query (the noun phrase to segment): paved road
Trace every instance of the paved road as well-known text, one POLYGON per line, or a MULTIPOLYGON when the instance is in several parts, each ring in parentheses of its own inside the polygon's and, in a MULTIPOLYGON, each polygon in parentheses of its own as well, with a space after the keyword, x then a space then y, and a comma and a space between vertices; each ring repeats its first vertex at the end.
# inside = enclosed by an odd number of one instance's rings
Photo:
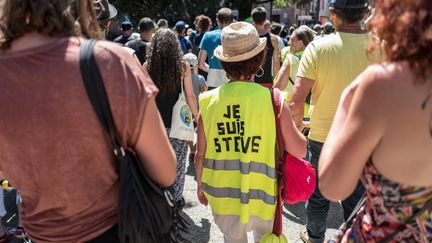
MULTIPOLYGON (((192 225, 190 234, 185 237, 194 243, 223 242, 223 236, 214 221, 211 213, 210 206, 206 207, 200 204, 196 196, 196 184, 193 164, 188 164, 184 194, 186 202, 185 211, 192 225)), ((305 217, 304 204, 302 203, 292 205, 285 205, 283 215, 283 231, 289 242, 297 242, 301 243, 302 241, 299 237, 300 230, 305 223, 305 217)), ((332 236, 343 220, 342 207, 337 203, 332 203, 330 209, 327 224, 328 229, 326 235, 327 238, 332 236)), ((253 242, 253 236, 249 234, 249 242, 253 242)))
MULTIPOLYGON (((196 195, 196 184, 193 164, 187 163, 187 170, 184 194, 186 203, 184 210, 187 218, 191 225, 191 229, 189 234, 184 237, 194 243, 203 243, 212 242, 216 243, 223 242, 223 236, 222 234, 214 222, 210 207, 205 207, 198 202, 196 195)), ((299 237, 299 233, 302 227, 305 223, 305 217, 304 204, 300 203, 295 205, 285 205, 283 213, 283 231, 289 242, 302 242, 299 237)), ((328 228, 326 236, 329 237, 335 233, 335 229, 337 229, 341 223, 343 219, 341 206, 337 203, 331 203, 327 225, 328 228)), ((16 210, 15 199, 13 195, 7 194, 6 197, 6 207, 9 212, 3 220, 5 221, 12 217, 12 218, 6 225, 12 226, 17 224, 17 217, 12 216, 16 210)), ((249 238, 249 242, 253 242, 253 237, 250 233, 249 238)))

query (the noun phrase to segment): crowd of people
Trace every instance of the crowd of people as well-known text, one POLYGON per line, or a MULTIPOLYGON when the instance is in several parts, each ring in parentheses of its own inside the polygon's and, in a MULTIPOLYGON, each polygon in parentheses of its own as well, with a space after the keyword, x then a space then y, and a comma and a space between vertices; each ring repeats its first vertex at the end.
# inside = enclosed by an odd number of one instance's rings
MULTIPOLYGON (((253 231, 255 243, 273 229, 277 198, 277 132, 273 92, 281 93, 280 128, 286 153, 309 161, 317 171, 316 189, 305 205, 306 224, 299 234, 303 242, 324 242, 330 201, 341 201, 346 226, 331 241, 342 242, 432 242, 432 156, 427 153, 432 144, 432 75, 429 66, 432 61, 432 3, 428 0, 375 0, 373 7, 368 0, 330 0, 330 22, 322 25, 292 27, 288 30, 282 25, 270 22, 266 9, 259 6, 251 11, 252 23, 235 20, 231 8, 219 8, 215 19, 202 15, 196 17, 193 30, 182 19, 170 27, 166 19, 155 21, 145 16, 139 21, 136 34, 130 21, 121 22, 121 36, 109 38, 109 26, 119 11, 106 0, 3 0, 0 4, 0 115, 0 176, 9 180, 19 192, 18 197, 20 225, 10 231, 0 226, 0 243, 27 236, 34 242, 121 242, 117 235, 119 192, 118 167, 104 129, 92 107, 80 73, 80 48, 86 39, 97 39, 94 52, 121 142, 141 160, 143 169, 155 183, 169 190, 177 211, 184 205, 183 193, 187 160, 195 166, 197 198, 202 205, 209 206, 226 243, 247 242, 247 233, 253 231), (177 100, 184 94, 190 116, 196 127, 196 143, 171 136, 177 100)), ((6 214, 0 192, 0 218, 6 214)))

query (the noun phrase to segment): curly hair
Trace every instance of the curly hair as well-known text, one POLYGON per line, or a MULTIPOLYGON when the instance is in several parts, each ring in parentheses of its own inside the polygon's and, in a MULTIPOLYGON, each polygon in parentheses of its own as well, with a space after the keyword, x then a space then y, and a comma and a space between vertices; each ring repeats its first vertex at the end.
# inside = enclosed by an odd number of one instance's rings
POLYGON ((100 37, 100 33, 93 8, 93 0, 34 0, 30 1, 26 0, 3 0, 0 7, 0 50, 6 50, 10 48, 12 42, 26 34, 31 32, 35 32, 52 37, 67 37, 81 34, 86 37, 100 37))
POLYGON ((267 52, 267 49, 265 49, 250 59, 238 62, 227 62, 221 61, 221 64, 225 71, 228 77, 232 80, 240 80, 241 77, 245 80, 249 80, 256 74, 257 74, 264 62, 265 57, 267 52))
POLYGON ((369 54, 381 49, 384 47, 384 61, 390 62, 407 61, 411 68, 418 78, 415 82, 420 84, 425 82, 428 73, 432 62, 432 5, 430 0, 381 0, 376 2, 376 15, 369 26, 373 32, 384 44, 376 42, 372 43, 369 48, 369 54))
POLYGON ((182 51, 180 48, 177 36, 173 31, 167 28, 162 28, 157 30, 151 41, 151 46, 149 55, 147 61, 147 66, 148 72, 154 82, 159 89, 160 94, 163 95, 168 92, 173 92, 180 86, 182 75, 183 62, 182 61, 182 51))

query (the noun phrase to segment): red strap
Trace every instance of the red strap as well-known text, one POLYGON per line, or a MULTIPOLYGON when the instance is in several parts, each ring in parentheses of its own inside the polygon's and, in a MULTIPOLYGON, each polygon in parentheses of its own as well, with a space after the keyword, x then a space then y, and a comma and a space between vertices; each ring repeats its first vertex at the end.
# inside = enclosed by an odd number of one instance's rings
POLYGON ((277 195, 277 202, 275 215, 273 229, 273 234, 280 236, 282 233, 282 200, 283 180, 282 176, 283 166, 282 162, 283 160, 284 149, 284 145, 281 133, 280 126, 281 104, 280 92, 279 89, 270 88, 274 111, 275 116, 276 128, 276 134, 277 142, 278 146, 276 155, 278 155, 276 159, 277 165, 276 163, 277 179, 278 188, 277 195))

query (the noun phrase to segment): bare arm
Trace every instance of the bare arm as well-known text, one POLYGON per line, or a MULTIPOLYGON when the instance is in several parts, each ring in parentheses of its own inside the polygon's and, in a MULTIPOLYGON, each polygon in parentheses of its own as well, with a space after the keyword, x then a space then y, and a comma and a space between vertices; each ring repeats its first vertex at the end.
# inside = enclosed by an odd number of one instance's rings
POLYGON ((288 81, 290 76, 290 65, 289 58, 287 58, 284 62, 279 72, 278 76, 274 85, 274 87, 281 89, 279 90, 284 90, 287 86, 288 81))
MULTIPOLYGON (((361 175, 363 169, 373 151, 380 141, 384 130, 385 123, 379 114, 385 114, 380 108, 380 95, 377 94, 377 89, 371 88, 370 81, 357 86, 356 82, 345 90, 343 94, 330 131, 320 156, 319 167, 319 172, 320 190, 324 196, 330 200, 342 200, 348 197, 354 190, 361 175)), ((360 75, 359 80, 363 79, 360 75)))
POLYGON ((303 130, 304 103, 305 103, 307 96, 311 89, 314 83, 314 80, 307 78, 301 77, 297 77, 296 81, 295 79, 295 84, 293 88, 293 91, 291 99, 289 103, 290 111, 291 109, 293 119, 296 126, 300 131, 303 130))
POLYGON ((193 91, 193 87, 191 75, 191 71, 188 64, 185 62, 183 62, 184 67, 183 70, 183 75, 184 89, 186 96, 186 100, 194 118, 197 118, 199 113, 198 112, 198 106, 197 104, 195 95, 193 91))
POLYGON ((295 157, 300 158, 304 158, 306 154, 306 140, 305 136, 297 130, 293 121, 291 117, 291 113, 287 103, 285 101, 282 108, 281 116, 280 121, 281 119, 281 132, 284 140, 285 150, 295 157))
POLYGON ((135 146, 135 150, 141 161, 145 161, 147 163, 143 163, 143 168, 152 179, 159 184, 166 187, 171 186, 176 177, 176 159, 175 154, 168 139, 166 131, 155 102, 154 98, 152 98, 148 101, 139 137, 135 146))
POLYGON ((198 65, 199 69, 203 70, 204 72, 208 73, 209 69, 209 67, 206 61, 208 54, 206 50, 200 49, 198 56, 198 65))
POLYGON ((198 119, 197 141, 197 146, 195 158, 195 168, 197 183, 197 195, 200 202, 205 205, 208 203, 203 192, 202 185, 202 179, 203 165, 205 157, 206 147, 206 140, 203 123, 202 122, 201 115, 198 119))

